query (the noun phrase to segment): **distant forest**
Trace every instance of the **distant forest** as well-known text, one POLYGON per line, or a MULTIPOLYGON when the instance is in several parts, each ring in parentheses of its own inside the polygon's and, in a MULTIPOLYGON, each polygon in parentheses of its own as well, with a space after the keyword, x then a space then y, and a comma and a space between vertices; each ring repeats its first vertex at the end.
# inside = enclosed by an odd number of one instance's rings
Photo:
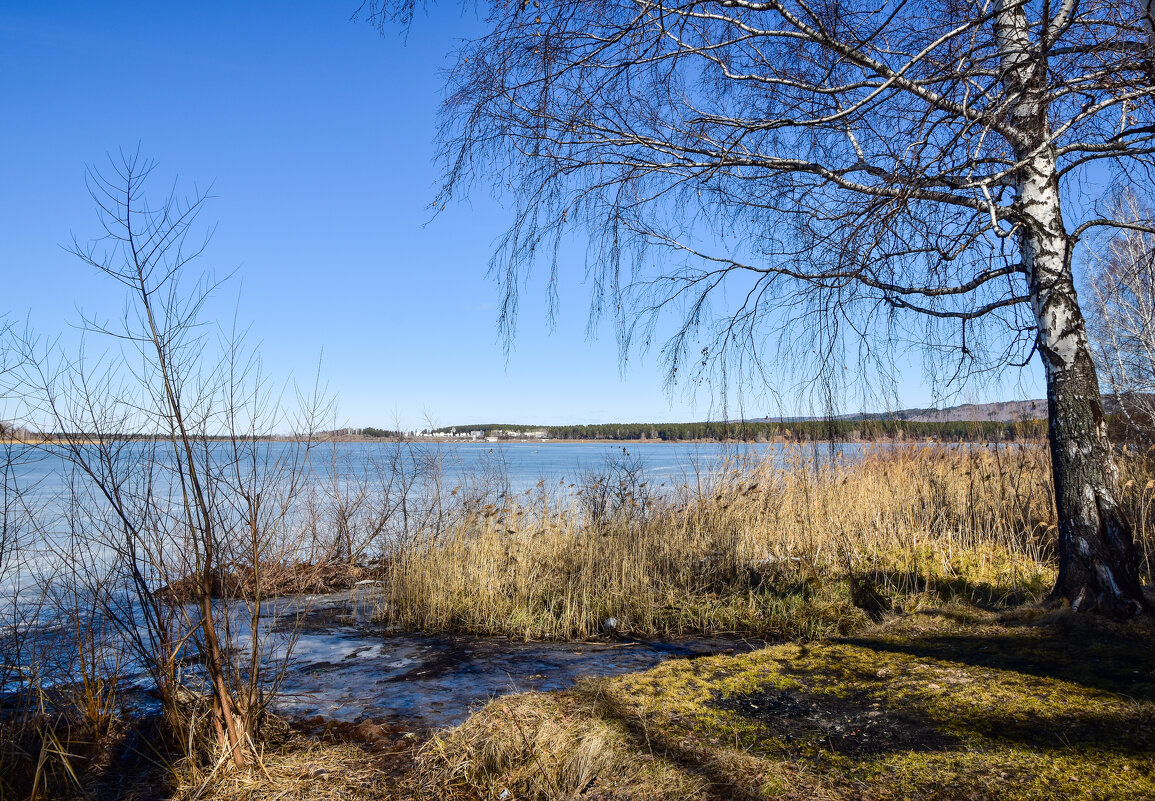
MULTIPOLYGON (((780 440, 804 442, 815 441, 938 441, 945 442, 1040 441, 1046 438, 1046 421, 1039 419, 1020 421, 920 421, 870 418, 824 420, 662 423, 618 423, 554 426, 514 424, 485 424, 445 427, 420 432, 419 436, 438 435, 453 439, 468 439, 472 436, 495 437, 500 440, 523 439, 642 441, 761 441, 780 440)), ((1119 413, 1107 416, 1111 440, 1118 444, 1130 443, 1150 445, 1155 424, 1145 417, 1139 429, 1119 413)), ((408 435, 396 430, 367 427, 318 432, 314 436, 319 440, 405 439, 408 435)), ((14 428, 0 421, 0 439, 102 439, 98 435, 73 432, 36 433, 14 428)), ((103 439, 148 441, 164 437, 156 434, 106 434, 103 439)), ((273 435, 256 438, 270 441, 298 439, 292 435, 273 435)), ((209 435, 206 440, 226 440, 230 437, 209 435)))
POLYGON ((677 441, 700 440, 727 441, 760 441, 776 439, 799 441, 829 440, 846 441, 902 440, 991 441, 1037 440, 1046 436, 1046 421, 1030 420, 1017 422, 985 421, 922 422, 879 419, 836 419, 769 422, 617 423, 582 425, 542 426, 511 424, 485 424, 437 428, 432 433, 445 435, 455 431, 459 437, 471 431, 506 439, 529 436, 563 440, 632 440, 677 441))

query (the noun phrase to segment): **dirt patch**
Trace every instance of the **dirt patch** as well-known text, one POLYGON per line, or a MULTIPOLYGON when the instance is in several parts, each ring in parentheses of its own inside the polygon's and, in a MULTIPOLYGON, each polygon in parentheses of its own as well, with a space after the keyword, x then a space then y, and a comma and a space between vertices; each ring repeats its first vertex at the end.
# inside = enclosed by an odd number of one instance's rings
POLYGON ((779 739, 792 748, 810 746, 852 756, 859 756, 900 751, 942 751, 960 747, 960 740, 939 731, 928 722, 909 712, 884 708, 865 699, 851 699, 813 695, 785 689, 769 688, 737 695, 715 696, 711 702, 713 707, 759 724, 768 736, 779 739))
POLYGON ((415 755, 425 739, 410 731, 408 726, 400 725, 396 721, 366 719, 353 723, 330 720, 317 716, 313 718, 291 722, 292 728, 313 741, 321 743, 353 745, 367 752, 366 765, 378 773, 385 780, 401 777, 412 769, 415 755))

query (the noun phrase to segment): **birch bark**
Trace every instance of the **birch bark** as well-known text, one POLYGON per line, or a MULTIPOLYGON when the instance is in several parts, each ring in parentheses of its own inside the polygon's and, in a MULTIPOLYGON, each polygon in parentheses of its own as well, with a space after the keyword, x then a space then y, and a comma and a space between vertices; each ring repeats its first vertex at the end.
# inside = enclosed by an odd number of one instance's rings
POLYGON ((1130 524, 1118 502, 1117 468, 1107 434, 1097 375, 1074 283, 1071 262, 1072 241, 1063 223, 1057 159, 1050 141, 1048 117, 1041 90, 1045 80, 1046 57, 1033 51, 1024 3, 1014 0, 1002 0, 995 23, 1005 85, 1012 100, 1010 113, 1021 138, 1013 144, 1019 168, 1015 185, 1020 252, 1029 277, 1031 302, 1037 325, 1037 345, 1045 369, 1049 408, 1048 440, 1051 453, 1059 532, 1059 572, 1052 597, 1067 599, 1076 611, 1098 610, 1114 616, 1129 618, 1148 608, 1139 579, 1139 558, 1130 524))

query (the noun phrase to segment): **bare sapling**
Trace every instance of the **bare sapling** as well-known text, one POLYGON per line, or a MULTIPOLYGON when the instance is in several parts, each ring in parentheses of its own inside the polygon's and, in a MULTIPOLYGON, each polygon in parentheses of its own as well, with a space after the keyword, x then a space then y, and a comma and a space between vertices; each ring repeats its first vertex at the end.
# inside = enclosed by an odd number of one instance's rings
POLYGON ((193 231, 209 196, 201 192, 184 199, 173 191, 153 206, 145 189, 155 165, 135 154, 121 155, 106 173, 90 170, 87 181, 105 236, 87 245, 74 238, 71 253, 126 290, 125 311, 115 324, 90 316, 84 319, 85 341, 102 340, 108 349, 100 358, 67 355, 61 345, 25 338, 23 390, 27 418, 55 434, 43 447, 63 457, 72 469, 73 524, 69 543, 86 572, 95 598, 140 667, 146 671, 172 725, 192 754, 200 750, 200 719, 221 758, 240 768, 256 760, 259 725, 285 666, 290 641, 278 642, 262 620, 264 572, 287 565, 298 552, 303 531, 298 506, 316 422, 324 412, 318 393, 296 396, 304 411, 289 417, 282 395, 264 376, 258 359, 235 332, 214 331, 203 319, 219 283, 190 271, 209 241, 193 231), (269 441, 272 433, 291 434, 283 441, 269 441))

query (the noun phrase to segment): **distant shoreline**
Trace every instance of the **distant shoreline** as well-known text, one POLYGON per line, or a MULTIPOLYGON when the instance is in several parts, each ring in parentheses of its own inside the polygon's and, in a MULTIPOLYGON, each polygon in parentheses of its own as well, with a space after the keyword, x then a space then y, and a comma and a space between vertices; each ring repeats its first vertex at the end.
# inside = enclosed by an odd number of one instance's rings
MULTIPOLYGON (((737 445, 844 444, 910 444, 914 445, 937 444, 1011 442, 1042 442, 1047 437, 1043 436, 1017 436, 1012 439, 977 438, 973 439, 927 437, 923 436, 854 438, 804 438, 776 437, 759 440, 736 438, 725 439, 707 438, 685 439, 635 438, 571 438, 527 439, 505 438, 494 441, 483 439, 420 437, 389 438, 345 436, 310 439, 284 436, 259 437, 251 441, 271 443, 310 443, 314 446, 334 444, 372 444, 391 445, 417 443, 421 444, 497 446, 530 444, 551 446, 560 444, 633 445, 675 445, 696 444, 737 445)), ((139 435, 127 435, 122 437, 82 438, 64 436, 20 439, 0 438, 0 446, 24 445, 30 447, 57 444, 95 445, 104 442, 138 441, 145 442, 167 442, 168 438, 139 435)), ((229 437, 207 437, 208 441, 229 442, 229 437)))

